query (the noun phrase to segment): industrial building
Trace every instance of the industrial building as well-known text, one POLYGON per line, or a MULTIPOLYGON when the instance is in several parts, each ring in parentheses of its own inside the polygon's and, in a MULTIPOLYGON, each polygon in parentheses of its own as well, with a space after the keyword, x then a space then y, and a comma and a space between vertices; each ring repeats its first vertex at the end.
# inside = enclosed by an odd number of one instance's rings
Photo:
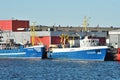
MULTIPOLYGON (((56 31, 35 31, 34 34, 35 34, 34 37, 34 42, 35 46, 37 44, 43 44, 47 46, 45 47, 49 48, 50 45, 54 45, 61 44, 61 40, 60 36, 63 34, 64 34, 69 36, 69 40, 71 38, 74 38, 74 41, 70 40, 72 41, 72 45, 76 45, 79 44, 78 38, 82 37, 86 35, 86 33, 82 32, 77 33, 77 34, 74 32, 70 32, 56 31), (77 41, 76 39, 77 37, 77 41)), ((22 42, 22 43, 26 41, 28 41, 32 42, 31 37, 31 32, 13 32, 13 33, 16 38, 15 37, 16 41, 22 42)), ((99 39, 99 40, 101 44, 101 45, 105 45, 106 43, 106 39, 107 35, 106 32, 88 32, 87 34, 93 38, 95 38, 99 39)))
MULTIPOLYGON (((79 38, 86 35, 86 34, 92 37, 93 39, 93 37, 99 39, 99 40, 101 44, 101 45, 105 45, 106 43, 106 39, 108 36, 108 34, 106 30, 109 30, 105 28, 105 30, 103 31, 90 31, 86 33, 87 32, 85 32, 80 31, 81 29, 77 27, 78 28, 72 27, 63 27, 63 28, 59 26, 60 27, 56 27, 54 26, 53 28, 49 27, 41 27, 40 25, 40 27, 36 26, 34 31, 32 31, 28 28, 30 28, 29 21, 27 20, 0 20, 0 29, 3 31, 9 31, 7 32, 6 32, 2 35, 5 37, 4 40, 7 40, 7 38, 11 38, 15 40, 15 42, 23 43, 23 44, 27 42, 28 40, 30 43, 34 43, 35 45, 37 44, 41 44, 41 43, 45 45, 46 45, 47 49, 50 45, 59 44, 60 44, 61 40, 60 36, 63 34, 65 34, 69 36, 69 38, 73 38, 74 36, 74 39, 79 38), (32 38, 34 35, 34 41, 32 38), (42 30, 42 28, 44 29, 45 28, 45 30, 42 30), (77 29, 78 31, 76 31, 77 29), (66 31, 67 30, 69 31, 66 31)), ((75 45, 79 44, 79 41, 75 41, 73 42, 72 40, 72 44, 75 45)), ((111 27, 110 30, 112 29, 111 27)))
POLYGON ((27 20, 0 20, 0 30, 9 31, 17 32, 16 31, 18 32, 19 31, 26 31, 29 27, 29 21, 27 20))
POLYGON ((120 29, 117 30, 109 31, 109 41, 110 45, 116 48, 120 48, 120 29))
POLYGON ((111 47, 112 45, 115 50, 114 51, 115 54, 114 55, 115 58, 113 59, 116 60, 120 61, 120 29, 116 30, 109 31, 109 43, 111 47), (116 53, 117 53, 117 54, 116 55, 116 53))

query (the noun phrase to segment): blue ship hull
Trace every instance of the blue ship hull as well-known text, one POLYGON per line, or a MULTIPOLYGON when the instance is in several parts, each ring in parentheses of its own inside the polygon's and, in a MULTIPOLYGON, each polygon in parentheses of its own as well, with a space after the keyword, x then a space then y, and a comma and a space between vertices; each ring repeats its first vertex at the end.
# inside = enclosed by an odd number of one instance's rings
POLYGON ((45 53, 45 47, 43 46, 31 46, 33 47, 24 48, 22 47, 18 49, 1 49, 0 52, 0 58, 42 58, 42 57, 45 53))
POLYGON ((87 49, 89 50, 85 49, 87 50, 82 50, 73 48, 69 49, 63 49, 65 48, 61 49, 57 49, 54 51, 53 49, 53 51, 48 53, 48 58, 59 59, 66 59, 81 60, 91 60, 100 61, 104 61, 107 51, 107 48, 95 49, 87 49))

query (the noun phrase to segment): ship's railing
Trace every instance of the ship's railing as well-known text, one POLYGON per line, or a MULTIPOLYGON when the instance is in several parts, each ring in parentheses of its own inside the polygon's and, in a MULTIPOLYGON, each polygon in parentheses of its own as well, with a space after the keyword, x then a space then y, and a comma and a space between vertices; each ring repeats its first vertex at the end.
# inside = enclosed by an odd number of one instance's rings
POLYGON ((9 45, 11 44, 5 43, 0 43, 0 50, 10 50, 14 49, 12 50, 19 49, 20 49, 21 45, 15 44, 9 45))

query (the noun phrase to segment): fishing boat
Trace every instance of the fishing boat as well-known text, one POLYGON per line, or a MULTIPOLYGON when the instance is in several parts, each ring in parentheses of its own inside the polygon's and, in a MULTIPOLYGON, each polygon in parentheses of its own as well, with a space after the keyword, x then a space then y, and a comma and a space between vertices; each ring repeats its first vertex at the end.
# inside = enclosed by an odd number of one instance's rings
POLYGON ((87 28, 88 24, 87 22, 88 20, 86 16, 84 18, 84 23, 83 21, 85 35, 84 36, 80 36, 79 34, 79 46, 76 46, 72 45, 72 46, 68 44, 67 45, 66 47, 66 42, 69 42, 65 40, 69 40, 69 36, 67 35, 62 35, 60 36, 61 40, 62 46, 56 46, 52 47, 54 46, 50 47, 50 48, 47 55, 48 55, 48 58, 57 59, 67 59, 82 60, 91 60, 100 61, 104 61, 109 48, 108 46, 100 46, 100 44, 99 39, 91 38, 89 38, 89 36, 87 32, 87 28))
POLYGON ((45 52, 45 49, 43 45, 32 46, 28 47, 24 47, 23 45, 19 44, 12 44, 12 46, 8 45, 10 44, 4 43, 0 43, 0 58, 42 58, 42 56, 45 52))
MULTIPOLYGON (((105 59, 105 57, 107 53, 108 47, 106 46, 100 46, 99 43, 99 39, 94 39, 90 38, 87 36, 86 36, 82 39, 80 39, 80 46, 76 47, 76 46, 73 47, 72 45, 71 47, 69 46, 66 47, 65 45, 61 47, 59 46, 53 47, 52 46, 48 52, 48 58, 55 59, 64 59, 79 60, 89 60, 100 61, 104 61, 105 59)), ((63 40, 63 41, 67 42, 64 40, 63 40)))
POLYGON ((14 39, 12 39, 8 38, 5 42, 4 39, 2 38, 5 38, 1 35, 6 31, 0 31, 0 58, 22 58, 26 59, 31 58, 40 58, 41 59, 45 53, 45 46, 41 44, 39 45, 33 45, 30 43, 29 42, 28 40, 26 44, 23 44, 19 42, 15 42, 14 39))

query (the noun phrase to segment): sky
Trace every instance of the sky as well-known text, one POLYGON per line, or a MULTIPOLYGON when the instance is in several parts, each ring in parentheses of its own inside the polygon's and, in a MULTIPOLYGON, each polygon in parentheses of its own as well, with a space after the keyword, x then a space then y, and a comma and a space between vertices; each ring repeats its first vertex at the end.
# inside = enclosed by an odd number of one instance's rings
POLYGON ((120 0, 0 0, 0 20, 8 20, 12 19, 23 20, 29 20, 31 25, 33 23, 31 22, 36 22, 36 25, 40 25, 53 26, 51 25, 59 26, 57 25, 66 26, 73 26, 77 27, 78 26, 83 26, 83 20, 85 15, 88 18, 88 22, 90 27, 95 27, 99 25, 101 27, 109 27, 111 26, 116 27, 120 27, 120 0))

